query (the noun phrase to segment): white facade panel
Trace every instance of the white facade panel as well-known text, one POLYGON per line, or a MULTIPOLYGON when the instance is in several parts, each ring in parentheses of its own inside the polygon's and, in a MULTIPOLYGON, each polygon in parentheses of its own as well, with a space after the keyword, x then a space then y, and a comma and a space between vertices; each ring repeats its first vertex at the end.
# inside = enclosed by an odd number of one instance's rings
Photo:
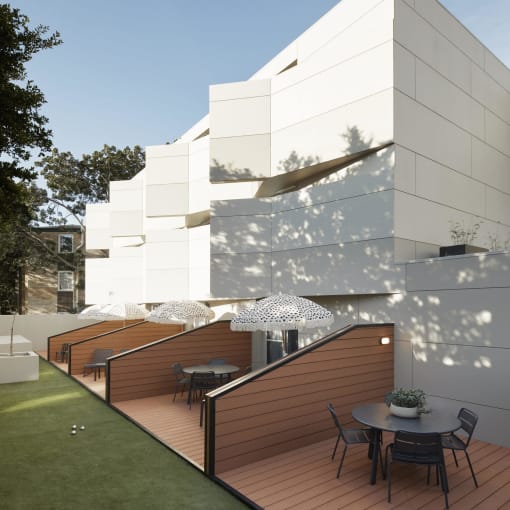
POLYGON ((390 41, 352 59, 325 70, 272 95, 271 106, 271 130, 276 131, 338 108, 339 106, 349 104, 389 88, 393 86, 393 43, 390 41))
POLYGON ((378 238, 390 237, 393 233, 393 196, 390 190, 346 199, 303 207, 276 213, 272 223, 272 251, 290 250, 314 246, 319 246, 378 238), (303 231, 303 225, 306 225, 306 232, 303 231))
POLYGON ((395 158, 394 175, 395 189, 411 194, 416 194, 416 154, 396 144, 395 149, 395 158))
POLYGON ((107 249, 111 246, 110 204, 106 203, 102 204, 87 204, 86 209, 87 228, 86 229, 86 249, 107 249))
MULTIPOLYGON (((300 43, 298 65, 290 70, 274 77, 271 82, 271 88, 273 95, 277 92, 339 63, 355 58, 359 55, 379 45, 392 39, 393 19, 393 0, 387 0, 367 9, 365 13, 356 19, 350 25, 345 25, 346 18, 344 14, 338 19, 339 23, 332 27, 327 41, 317 46, 311 54, 306 57, 303 56, 303 43, 300 43)), ((322 38, 326 33, 316 34, 322 38)))
POLYGON ((317 50, 327 44, 334 35, 357 23, 381 2, 378 0, 368 0, 364 2, 359 2, 359 0, 344 0, 334 7, 299 37, 299 60, 305 61, 313 56, 317 50))
POLYGON ((416 195, 478 216, 485 216, 486 206, 485 185, 463 174, 450 169, 421 156, 416 155, 416 195))
POLYGON ((271 169, 274 174, 284 173, 286 162, 295 160, 296 156, 302 160, 328 161, 393 139, 393 90, 389 89, 307 120, 273 133, 271 141, 271 169), (352 134, 360 135, 360 139, 352 134))
POLYGON ((395 42, 394 47, 394 87, 410 97, 415 98, 416 92, 416 59, 414 55, 399 44, 395 42))
POLYGON ((127 210, 141 210, 143 207, 143 180, 132 179, 125 181, 110 181, 110 203, 112 211, 127 210))
POLYGON ((87 258, 85 261, 85 302, 89 304, 95 304, 110 303, 110 298, 109 291, 112 287, 112 283, 111 260, 107 258, 87 258))
POLYGON ((485 70, 502 86, 508 91, 510 92, 510 70, 491 52, 485 47, 485 70))
POLYGON ((443 77, 429 66, 418 60, 416 63, 416 100, 454 123, 474 135, 482 139, 484 138, 484 109, 480 104, 443 77))
POLYGON ((505 154, 506 156, 510 156, 510 125, 503 121, 498 117, 486 109, 485 113, 486 133, 486 137, 485 139, 488 144, 505 154))
POLYGON ((268 198, 264 199, 251 198, 249 199, 236 199, 220 201, 215 201, 211 202, 211 216, 235 216, 248 215, 248 216, 264 214, 270 214, 272 209, 271 207, 273 199, 268 198))
POLYGON ((110 220, 111 222, 111 234, 113 237, 118 236, 122 236, 120 237, 143 235, 143 213, 141 209, 139 210, 115 210, 111 212, 110 220))
POLYGON ((146 185, 152 185, 172 183, 180 183, 188 181, 188 158, 187 154, 182 156, 166 157, 162 157, 147 159, 147 162, 145 170, 145 181, 146 185))
POLYGON ((144 301, 148 303, 160 303, 171 300, 189 299, 188 276, 189 272, 187 268, 172 268, 168 269, 146 270, 145 295, 144 301))
POLYGON ((480 181, 485 182, 489 185, 506 193, 510 193, 510 157, 491 147, 476 138, 472 138, 472 177, 480 181))
POLYGON ((173 241, 180 241, 188 239, 188 231, 184 228, 185 224, 184 217, 179 216, 177 217, 146 217, 144 223, 145 239, 147 243, 155 243, 173 241))
POLYGON ((210 144, 210 170, 211 181, 237 180, 239 179, 268 177, 270 173, 271 135, 269 133, 264 134, 226 138, 219 138, 211 139, 210 144))
POLYGON ((183 183, 163 184, 146 186, 146 205, 145 212, 146 216, 161 216, 184 215, 189 212, 189 183, 183 183))
POLYGON ((211 218, 211 229, 214 234, 211 237, 211 253, 215 254, 222 253, 232 253, 269 252, 271 249, 271 218, 267 216, 255 216, 217 217, 211 218))
POLYGON ((510 124, 510 92, 508 91, 495 80, 485 72, 473 64, 472 67, 472 93, 474 98, 506 122, 510 124))
POLYGON ((395 142, 412 151, 439 162, 457 171, 470 175, 471 171, 471 135, 443 117, 435 113, 395 90, 395 111, 399 113, 395 118, 395 142))
POLYGON ((487 188, 487 209, 486 217, 496 222, 501 222, 506 225, 510 225, 510 195, 493 188, 487 188))
POLYGON ((403 275, 402 268, 393 264, 393 238, 384 239, 308 248, 284 251, 273 253, 272 286, 272 293, 289 292, 294 294, 308 296, 332 294, 362 294, 398 292, 403 289, 403 275))
POLYGON ((146 244, 145 249, 145 266, 147 270, 166 269, 170 267, 175 268, 187 268, 189 264, 189 246, 187 242, 165 242, 167 243, 146 244))
POLYGON ((270 295, 272 291, 271 286, 271 272, 267 269, 271 267, 271 255, 264 253, 245 253, 243 254, 211 254, 211 293, 213 297, 232 298, 240 298, 261 297, 270 295))
POLYGON ((229 101, 235 99, 240 99, 257 97, 262 96, 269 96, 271 92, 271 80, 257 80, 253 79, 248 81, 234 82, 223 84, 211 85, 209 89, 209 100, 214 102, 219 101, 229 101))
POLYGON ((234 99, 210 102, 210 119, 211 123, 210 132, 211 139, 238 136, 268 133, 271 129, 270 124, 270 116, 271 100, 270 96, 265 96, 261 97, 253 97, 238 99, 234 99))

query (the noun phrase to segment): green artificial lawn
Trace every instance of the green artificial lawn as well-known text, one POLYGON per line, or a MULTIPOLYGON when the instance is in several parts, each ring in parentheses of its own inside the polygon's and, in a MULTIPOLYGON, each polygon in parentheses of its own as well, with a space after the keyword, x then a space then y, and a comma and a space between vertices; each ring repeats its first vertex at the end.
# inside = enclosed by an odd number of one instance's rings
POLYGON ((0 508, 8 510, 81 509, 107 510, 122 509, 144 510, 149 509, 244 509, 248 507, 106 405, 78 384, 45 361, 40 359, 40 381, 6 384, 0 385, 0 508), (86 429, 72 436, 70 432, 72 424, 85 425, 86 429))

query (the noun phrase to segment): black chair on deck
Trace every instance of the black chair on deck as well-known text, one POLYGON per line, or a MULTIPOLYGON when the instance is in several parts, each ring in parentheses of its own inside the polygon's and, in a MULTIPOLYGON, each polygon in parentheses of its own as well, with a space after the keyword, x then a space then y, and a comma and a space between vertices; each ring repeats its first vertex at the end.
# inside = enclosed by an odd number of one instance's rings
POLYGON ((175 379, 175 388, 173 397, 173 401, 175 401, 177 391, 180 386, 181 388, 181 396, 182 396, 187 385, 189 385, 191 380, 190 376, 186 374, 183 370, 181 363, 175 363, 171 366, 175 379))
MULTIPOLYGON (((207 364, 210 365, 223 365, 227 364, 227 360, 223 358, 214 358, 209 360, 207 364)), ((231 379, 231 374, 220 374, 215 376, 219 384, 223 383, 224 378, 228 381, 232 380, 231 379)))
POLYGON ((189 388, 188 399, 188 405, 190 410, 193 399, 201 401, 204 395, 208 392, 216 388, 218 384, 216 377, 213 371, 207 372, 192 372, 189 388))
MULTIPOLYGON (((331 458, 333 461, 340 439, 342 439, 344 443, 344 449, 336 477, 339 478, 348 446, 354 444, 372 444, 376 439, 376 435, 373 430, 369 428, 353 429, 346 429, 342 426, 334 408, 330 402, 327 406, 338 432, 336 443, 331 458)), ((382 469, 383 469, 382 454, 379 449, 379 455, 382 469)))
POLYGON ((448 485, 447 476, 440 434, 418 434, 401 431, 396 431, 394 442, 387 446, 386 451, 385 468, 387 479, 388 502, 391 502, 391 484, 392 466, 393 462, 398 462, 410 464, 419 464, 428 466, 427 483, 430 483, 430 467, 435 466, 439 471, 439 475, 441 483, 441 487, 444 494, 446 508, 449 508, 448 501, 448 485))
POLYGON ((93 357, 92 362, 84 364, 84 371, 83 375, 86 376, 89 368, 93 369, 94 377, 94 382, 98 378, 100 378, 101 368, 104 368, 106 373, 106 362, 107 358, 113 356, 113 349, 95 349, 93 353, 93 357))
POLYGON ((56 362, 68 362, 69 349, 71 344, 69 343, 63 343, 61 346, 59 351, 56 351, 55 358, 56 362))
POLYGON ((461 428, 467 435, 465 439, 462 438, 453 433, 441 436, 441 441, 443 449, 450 449, 453 454, 456 466, 458 467, 458 463, 455 451, 464 451, 466 456, 475 486, 478 488, 478 484, 475 475, 467 450, 470 441, 478 420, 477 414, 466 408, 461 408, 458 414, 458 417, 462 424, 461 428))

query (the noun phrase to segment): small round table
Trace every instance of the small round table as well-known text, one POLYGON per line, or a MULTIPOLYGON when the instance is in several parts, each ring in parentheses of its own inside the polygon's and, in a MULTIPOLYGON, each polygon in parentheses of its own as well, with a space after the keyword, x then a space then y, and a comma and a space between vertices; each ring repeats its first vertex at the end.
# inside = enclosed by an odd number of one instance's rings
POLYGON ((183 368, 183 371, 188 374, 192 374, 194 372, 204 373, 213 371, 215 375, 224 375, 231 374, 240 370, 238 366, 226 364, 206 364, 202 365, 198 365, 186 367, 183 368))
POLYGON ((437 433, 441 434, 453 432, 461 427, 461 423, 457 416, 451 413, 445 411, 433 410, 428 413, 422 414, 416 418, 403 418, 395 416, 391 414, 388 406, 384 403, 372 403, 359 406, 352 410, 352 416, 357 421, 372 428, 375 433, 372 456, 372 463, 370 479, 371 484, 376 484, 377 467, 382 431, 386 431, 393 432, 402 431, 420 434, 437 433))

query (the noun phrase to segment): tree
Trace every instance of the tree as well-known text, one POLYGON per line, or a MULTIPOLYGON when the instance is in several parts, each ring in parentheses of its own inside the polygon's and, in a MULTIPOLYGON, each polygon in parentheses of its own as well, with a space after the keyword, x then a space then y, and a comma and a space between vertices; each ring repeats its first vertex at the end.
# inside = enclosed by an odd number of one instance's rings
POLYGON ((30 19, 8 4, 0 4, 0 304, 0 312, 19 309, 19 283, 22 268, 26 262, 34 263, 37 257, 33 249, 33 241, 28 234, 30 221, 35 217, 36 197, 30 184, 36 175, 29 162, 32 150, 38 150, 39 157, 51 148, 51 132, 46 126, 48 119, 40 113, 40 109, 45 102, 44 95, 32 81, 27 79, 26 64, 37 52, 62 44, 58 31, 46 37, 48 26, 39 25, 32 29, 28 26, 30 19))
POLYGON ((55 148, 46 156, 36 163, 40 170, 41 175, 45 177, 47 186, 51 193, 47 196, 50 203, 43 211, 41 219, 56 224, 63 224, 67 222, 70 215, 80 222, 85 217, 85 207, 87 203, 94 203, 105 202, 109 200, 109 184, 111 180, 125 180, 131 178, 145 167, 145 154, 143 149, 137 145, 132 148, 128 147, 121 149, 105 144, 102 150, 82 155, 81 159, 77 159, 71 152, 60 152, 55 148))

